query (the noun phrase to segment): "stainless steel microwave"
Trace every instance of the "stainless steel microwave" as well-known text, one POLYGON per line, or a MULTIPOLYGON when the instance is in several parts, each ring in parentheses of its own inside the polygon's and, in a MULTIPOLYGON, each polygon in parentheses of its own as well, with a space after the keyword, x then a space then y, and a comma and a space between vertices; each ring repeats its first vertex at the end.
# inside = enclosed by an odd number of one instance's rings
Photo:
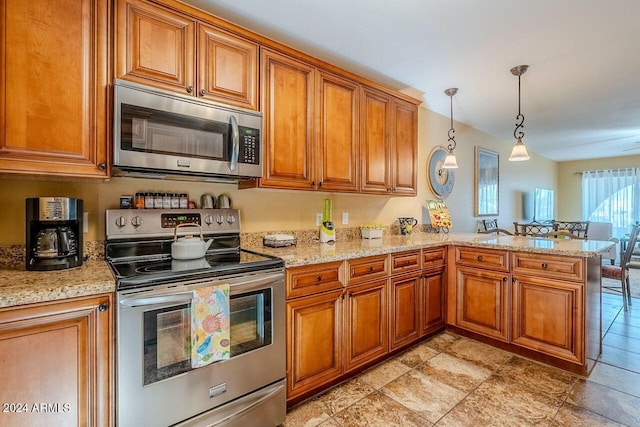
POLYGON ((181 95, 117 79, 114 85, 114 129, 113 176, 140 176, 154 178, 170 178, 226 182, 262 176, 262 115, 255 111, 241 109, 199 99, 195 97, 181 95))

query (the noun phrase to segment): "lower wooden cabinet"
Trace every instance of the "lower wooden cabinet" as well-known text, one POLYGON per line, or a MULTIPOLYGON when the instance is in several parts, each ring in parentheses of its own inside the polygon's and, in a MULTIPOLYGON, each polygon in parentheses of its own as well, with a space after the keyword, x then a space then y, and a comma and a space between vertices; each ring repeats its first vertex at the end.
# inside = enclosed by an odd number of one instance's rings
POLYGON ((420 337, 420 316, 419 312, 420 306, 419 302, 421 275, 419 271, 390 278, 390 349, 392 350, 416 340, 420 337))
POLYGON ((419 311, 420 315, 420 336, 424 336, 438 331, 444 328, 445 324, 445 300, 446 282, 445 267, 433 269, 424 271, 422 275, 421 284, 420 307, 419 311))
POLYGON ((343 290, 336 290, 293 300, 287 302, 287 398, 290 399, 316 388, 331 381, 342 374, 343 318, 343 290))
POLYGON ((456 325, 465 329, 506 342, 509 338, 508 332, 509 314, 509 274, 507 273, 463 267, 458 267, 456 271, 456 290, 457 294, 456 307, 456 325))
POLYGON ((387 278, 366 284, 352 287, 347 289, 345 327, 345 371, 348 371, 387 353, 389 348, 388 344, 387 311, 387 278))
POLYGON ((553 280, 514 275, 512 293, 512 343, 516 345, 540 352, 572 362, 581 363, 583 359, 584 319, 583 284, 574 282, 553 280))
POLYGON ((3 405, 0 424, 16 427, 41 425, 56 426, 109 426, 113 424, 113 408, 111 403, 113 367, 113 316, 112 299, 111 294, 50 303, 0 309, 0 371, 2 375, 2 385, 0 389, 0 401, 3 405))

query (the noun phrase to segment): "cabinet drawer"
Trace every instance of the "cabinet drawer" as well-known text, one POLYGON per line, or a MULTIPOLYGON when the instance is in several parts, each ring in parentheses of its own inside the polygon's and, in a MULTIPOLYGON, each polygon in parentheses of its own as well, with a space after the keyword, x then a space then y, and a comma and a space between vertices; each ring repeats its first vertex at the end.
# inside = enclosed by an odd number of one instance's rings
POLYGON ((382 255, 380 256, 375 256, 348 260, 346 264, 347 280, 347 285, 359 283, 379 278, 387 277, 389 274, 389 255, 382 255))
POLYGON ((423 249, 422 254, 422 268, 424 269, 444 265, 446 260, 446 247, 439 247, 441 248, 429 249, 423 249))
POLYGON ((420 261, 421 253, 420 249, 415 251, 410 251, 392 254, 391 256, 392 262, 392 274, 420 269, 421 266, 420 261))
POLYGON ((584 281, 585 274, 584 262, 582 258, 561 256, 545 255, 530 253, 513 253, 513 273, 569 280, 580 281, 584 281))
POLYGON ((456 265, 460 265, 494 270, 501 271, 509 271, 509 262, 508 251, 462 247, 456 247, 456 265))
POLYGON ((337 289, 344 287, 340 273, 342 261, 327 263, 291 268, 286 270, 286 297, 290 298, 314 294, 320 292, 337 289))

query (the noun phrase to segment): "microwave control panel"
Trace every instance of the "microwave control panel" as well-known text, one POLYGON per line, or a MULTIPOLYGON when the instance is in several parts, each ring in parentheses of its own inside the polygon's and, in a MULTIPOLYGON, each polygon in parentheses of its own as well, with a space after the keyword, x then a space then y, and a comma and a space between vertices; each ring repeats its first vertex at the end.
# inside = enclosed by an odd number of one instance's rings
POLYGON ((240 126, 239 129, 241 142, 240 147, 238 162, 248 164, 260 164, 260 133, 258 129, 244 127, 240 126))

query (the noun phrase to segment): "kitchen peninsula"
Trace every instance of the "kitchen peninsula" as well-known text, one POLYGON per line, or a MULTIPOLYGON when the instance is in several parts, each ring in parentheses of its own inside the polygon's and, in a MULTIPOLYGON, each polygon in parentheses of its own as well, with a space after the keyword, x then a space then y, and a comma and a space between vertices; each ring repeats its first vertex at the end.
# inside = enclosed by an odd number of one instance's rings
MULTIPOLYGON (((610 242, 481 235, 468 233, 415 233, 410 236, 388 235, 381 239, 338 239, 337 244, 301 243, 296 246, 275 249, 263 247, 258 239, 243 244, 244 248, 284 258, 287 269, 286 287, 287 303, 287 404, 292 405, 381 361, 425 337, 447 329, 576 373, 587 375, 600 354, 601 317, 600 312, 600 253, 611 246, 610 242)), ((113 292, 116 286, 105 263, 94 259, 75 269, 56 272, 54 281, 51 274, 0 268, 0 313, 10 311, 17 314, 35 304, 39 306, 52 300, 113 292), (89 292, 81 292, 73 283, 82 280, 89 292)))

